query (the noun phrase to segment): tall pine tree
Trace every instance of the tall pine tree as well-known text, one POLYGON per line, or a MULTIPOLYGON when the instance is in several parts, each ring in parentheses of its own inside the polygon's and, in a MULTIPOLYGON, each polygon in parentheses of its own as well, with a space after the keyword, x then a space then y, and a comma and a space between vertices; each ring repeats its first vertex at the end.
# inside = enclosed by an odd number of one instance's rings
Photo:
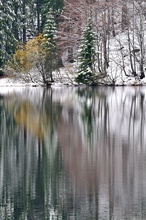
POLYGON ((89 21, 87 26, 86 27, 85 31, 83 33, 83 40, 82 38, 79 54, 79 68, 78 75, 76 79, 77 82, 79 83, 88 84, 92 84, 94 83, 95 71, 95 37, 94 35, 91 21, 89 21))
POLYGON ((43 28, 47 18, 48 14, 49 11, 51 10, 54 16, 55 22, 57 24, 59 23, 60 19, 60 15, 63 9, 64 4, 63 2, 65 1, 61 0, 42 0, 41 12, 42 18, 42 28, 43 28))
POLYGON ((51 8, 46 16, 46 21, 44 26, 43 35, 45 37, 48 39, 48 44, 46 46, 48 49, 48 51, 45 63, 45 69, 46 73, 49 77, 51 81, 53 81, 53 77, 52 74, 53 70, 55 70, 58 66, 58 59, 56 43, 56 24, 54 20, 53 10, 52 12, 51 8))
POLYGON ((13 3, 10 1, 1 0, 0 3, 0 69, 2 69, 9 58, 11 58, 11 56, 15 50, 16 42, 17 42, 14 34, 12 30, 12 29, 13 20, 15 19, 15 15, 13 9, 13 3))

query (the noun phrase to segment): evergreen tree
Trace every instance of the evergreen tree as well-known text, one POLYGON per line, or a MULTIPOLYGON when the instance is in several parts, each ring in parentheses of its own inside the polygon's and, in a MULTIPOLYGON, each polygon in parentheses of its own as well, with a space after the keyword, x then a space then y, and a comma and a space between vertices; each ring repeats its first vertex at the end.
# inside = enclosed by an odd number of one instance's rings
POLYGON ((85 31, 83 32, 83 36, 82 43, 80 47, 79 56, 79 63, 80 61, 78 75, 76 79, 77 82, 80 83, 88 84, 92 84, 94 83, 95 69, 95 46, 94 42, 95 38, 92 27, 91 21, 90 20, 88 24, 86 27, 85 31))
POLYGON ((15 50, 16 43, 17 43, 16 39, 12 30, 12 26, 15 15, 14 14, 13 7, 13 3, 10 1, 1 0, 0 3, 0 68, 1 70, 8 59, 9 59, 15 50))
POLYGON ((62 10, 64 5, 64 0, 42 0, 42 8, 44 12, 46 12, 50 10, 50 9, 54 12, 52 13, 56 12, 61 13, 62 10))
POLYGON ((46 2, 50 9, 51 8, 53 11, 54 12, 61 12, 63 8, 63 0, 46 0, 46 2))
POLYGON ((53 45, 55 44, 54 37, 55 39, 56 29, 56 24, 54 20, 54 16, 52 11, 51 8, 46 16, 46 21, 44 26, 43 35, 46 37, 50 39, 50 43, 53 45))
POLYGON ((20 17, 21 13, 19 11, 20 5, 19 1, 15 0, 13 0, 13 4, 14 18, 12 24, 12 30, 14 34, 16 40, 17 38, 17 41, 21 40, 19 39, 20 35, 19 37, 19 31, 20 23, 21 15, 20 17))
POLYGON ((48 51, 45 63, 45 70, 47 75, 49 75, 50 80, 53 81, 52 73, 58 66, 58 58, 57 54, 56 39, 55 40, 56 34, 56 24, 54 20, 54 16, 52 10, 50 10, 47 15, 46 17, 46 21, 44 26, 43 35, 44 37, 48 38, 47 45, 45 45, 48 49, 48 51))
POLYGON ((38 34, 37 14, 36 9, 36 5, 35 0, 19 0, 19 20, 18 18, 19 26, 19 33, 21 41, 23 41, 24 44, 30 39, 34 37, 38 34))
POLYGON ((14 13, 14 18, 12 24, 12 30, 11 30, 14 34, 14 35, 18 42, 19 41, 23 42, 24 45, 29 39, 30 39, 34 37, 38 34, 37 13, 36 7, 37 8, 36 0, 13 0, 12 3, 12 9, 14 13))
POLYGON ((58 24, 60 20, 60 15, 63 9, 63 0, 42 0, 41 12, 42 16, 42 26, 43 28, 46 21, 48 13, 48 11, 52 10, 53 16, 54 14, 55 23, 58 24))

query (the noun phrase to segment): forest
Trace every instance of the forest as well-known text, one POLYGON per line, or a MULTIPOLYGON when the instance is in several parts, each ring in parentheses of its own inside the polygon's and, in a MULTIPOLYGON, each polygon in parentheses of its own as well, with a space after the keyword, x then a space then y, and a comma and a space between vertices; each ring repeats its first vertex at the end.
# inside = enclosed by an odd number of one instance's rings
POLYGON ((141 81, 145 78, 146 58, 146 45, 145 41, 146 29, 146 0, 140 0, 75 0, 17 0, 9 1, 1 0, 0 3, 0 56, 0 68, 1 74, 9 72, 17 74, 28 73, 33 70, 37 70, 44 84, 50 82, 54 82, 54 72, 68 64, 73 67, 72 73, 76 83, 92 85, 102 83, 115 85, 120 78, 120 83, 124 83, 125 79, 131 78, 135 80, 141 81))

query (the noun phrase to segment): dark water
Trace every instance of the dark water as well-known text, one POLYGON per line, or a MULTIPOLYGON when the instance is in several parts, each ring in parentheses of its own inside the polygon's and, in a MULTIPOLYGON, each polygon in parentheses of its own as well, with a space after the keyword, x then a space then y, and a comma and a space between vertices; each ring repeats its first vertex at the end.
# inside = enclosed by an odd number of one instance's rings
POLYGON ((98 88, 56 88, 47 90, 42 88, 4 89, 0 88, 0 220, 90 220, 94 219, 105 220, 120 220, 124 219, 133 220, 146 219, 146 137, 145 133, 146 129, 146 88, 132 87, 119 87, 115 88, 109 87, 102 87, 98 88))

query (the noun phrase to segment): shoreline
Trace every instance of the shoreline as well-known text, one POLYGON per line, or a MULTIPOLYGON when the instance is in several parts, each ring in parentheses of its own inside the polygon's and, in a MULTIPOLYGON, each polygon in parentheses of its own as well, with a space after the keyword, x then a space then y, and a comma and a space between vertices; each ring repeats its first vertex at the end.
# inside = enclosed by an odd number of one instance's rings
POLYGON ((0 87, 44 87, 48 88, 55 87, 69 87, 67 86, 76 87, 86 86, 93 87, 104 86, 108 87, 108 86, 112 87, 116 87, 135 86, 146 86, 146 78, 145 78, 141 80, 139 78, 135 79, 134 77, 125 78, 124 80, 119 78, 116 82, 111 82, 106 79, 96 84, 90 85, 79 84, 75 83, 73 77, 71 82, 69 78, 68 79, 67 81, 66 77, 64 77, 62 76, 60 81, 56 79, 56 81, 48 85, 43 84, 41 81, 31 82, 31 80, 26 81, 22 78, 7 76, 3 76, 5 77, 0 77, 0 87), (66 80, 63 80, 64 79, 66 80))

